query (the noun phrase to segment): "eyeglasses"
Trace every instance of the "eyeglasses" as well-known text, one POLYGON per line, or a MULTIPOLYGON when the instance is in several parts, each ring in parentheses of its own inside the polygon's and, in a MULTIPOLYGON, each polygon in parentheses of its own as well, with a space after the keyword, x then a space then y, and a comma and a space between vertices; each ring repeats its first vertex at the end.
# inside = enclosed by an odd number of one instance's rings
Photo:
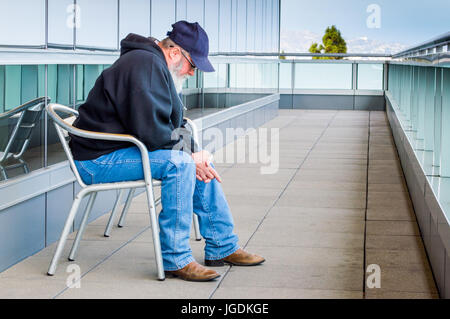
MULTIPOLYGON (((181 48, 181 47, 179 48, 181 53, 189 63, 190 64, 192 69, 195 71, 197 68, 185 54, 181 48)), ((171 45, 169 47, 173 48, 176 46, 171 45)))
POLYGON ((189 63, 194 71, 198 68, 195 66, 196 65, 192 63, 190 59, 188 59, 188 57, 184 54, 183 50, 180 50, 180 51, 182 54, 186 59, 189 63))

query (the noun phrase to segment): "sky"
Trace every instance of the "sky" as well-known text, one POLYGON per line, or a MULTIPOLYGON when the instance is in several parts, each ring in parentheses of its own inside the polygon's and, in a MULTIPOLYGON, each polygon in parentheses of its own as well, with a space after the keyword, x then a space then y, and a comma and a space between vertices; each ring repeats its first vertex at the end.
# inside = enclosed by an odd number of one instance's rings
POLYGON ((321 39, 327 26, 336 25, 347 42, 348 52, 359 53, 394 53, 431 39, 450 31, 450 0, 348 0, 281 0, 281 49, 287 52, 306 52, 313 41, 321 43, 321 39))

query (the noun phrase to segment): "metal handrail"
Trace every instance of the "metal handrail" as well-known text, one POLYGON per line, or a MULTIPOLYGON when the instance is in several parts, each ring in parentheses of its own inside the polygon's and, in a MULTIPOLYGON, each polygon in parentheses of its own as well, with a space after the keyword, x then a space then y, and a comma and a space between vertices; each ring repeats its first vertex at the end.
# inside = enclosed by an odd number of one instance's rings
POLYGON ((450 41, 450 32, 446 33, 432 39, 404 50, 393 55, 393 59, 394 58, 404 57, 415 52, 424 50, 428 50, 428 49, 442 46, 449 45, 450 41))
POLYGON ((232 56, 243 57, 247 56, 264 57, 278 57, 282 56, 303 57, 381 57, 390 58, 393 56, 390 54, 366 53, 310 53, 306 52, 302 53, 298 52, 284 53, 286 52, 274 53, 269 53, 247 52, 222 52, 218 53, 213 53, 209 55, 213 57, 227 56, 234 57, 232 56))

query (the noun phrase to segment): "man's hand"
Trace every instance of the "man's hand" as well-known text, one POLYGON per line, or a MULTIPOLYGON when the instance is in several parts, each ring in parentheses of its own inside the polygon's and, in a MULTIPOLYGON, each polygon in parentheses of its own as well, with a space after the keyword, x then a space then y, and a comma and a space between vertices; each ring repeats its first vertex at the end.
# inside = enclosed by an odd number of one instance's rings
POLYGON ((207 150, 203 150, 196 153, 192 153, 192 157, 196 165, 196 178, 201 181, 203 181, 208 184, 212 179, 216 178, 218 182, 222 182, 220 175, 216 171, 210 164, 212 160, 212 156, 207 150))

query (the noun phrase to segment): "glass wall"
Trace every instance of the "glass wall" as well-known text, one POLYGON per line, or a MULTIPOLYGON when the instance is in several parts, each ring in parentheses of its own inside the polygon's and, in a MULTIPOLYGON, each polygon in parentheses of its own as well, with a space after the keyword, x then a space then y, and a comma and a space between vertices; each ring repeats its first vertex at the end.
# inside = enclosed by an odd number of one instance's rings
POLYGON ((255 52, 264 52, 263 49, 263 31, 264 23, 263 19, 264 11, 264 6, 265 2, 266 1, 262 0, 260 1, 256 1, 255 16, 255 43, 254 48, 255 52))
POLYGON ((255 40, 256 28, 256 1, 258 0, 247 0, 247 21, 246 26, 247 24, 246 35, 246 52, 256 52, 255 40))
POLYGON ((187 14, 187 19, 185 20, 192 22, 198 22, 203 28, 204 26, 204 1, 202 0, 188 0, 187 2, 187 6, 186 10, 187 14))
POLYGON ((219 52, 231 52, 231 48, 232 38, 231 36, 232 32, 232 25, 231 21, 232 15, 232 0, 220 0, 219 13, 219 24, 220 28, 219 39, 219 52))
MULTIPOLYGON (((129 32, 163 39, 175 21, 181 20, 196 21, 206 30, 210 43, 210 53, 217 56, 221 52, 275 52, 278 45, 278 0, 90 0, 0 0, 0 28, 4 31, 0 35, 0 155, 8 149, 8 158, 0 158, 0 183, 50 165, 66 160, 52 123, 43 111, 33 114, 38 116, 29 126, 29 132, 22 131, 18 139, 14 131, 26 109, 34 112, 39 109, 33 100, 54 102, 76 108, 85 102, 98 77, 118 55, 121 41, 129 32), (13 63, 7 50, 11 47, 20 52, 13 59, 18 61, 13 63), (51 55, 46 48, 50 48, 57 55, 51 55), (28 49, 42 49, 38 53, 28 49)), ((182 99, 188 109, 186 114, 195 118, 260 97, 277 91, 278 79, 278 67, 276 58, 270 63, 258 59, 236 62, 212 57, 216 73, 197 72, 185 82, 182 99)), ((35 118, 27 113, 23 118, 35 118)))
MULTIPOLYGON (((118 49, 118 0, 77 0, 76 4, 78 9, 77 12, 79 15, 79 24, 76 30, 76 46, 78 47, 107 49, 114 50, 118 49)), ((126 10, 124 13, 127 14, 126 10)))
POLYGON ((120 29, 119 34, 119 40, 123 39, 126 35, 130 33, 134 33, 139 34, 145 36, 150 36, 150 1, 134 0, 127 0, 125 1, 120 1, 120 5, 119 10, 120 13, 119 18, 119 25, 120 29))
POLYGON ((45 65, 2 65, 0 68, 0 182, 22 174, 27 173, 40 168, 44 166, 44 125, 43 103, 33 103, 33 101, 39 97, 45 97, 45 65))
POLYGON ((157 39, 161 40, 165 38, 168 31, 172 29, 171 25, 176 22, 175 19, 175 15, 176 9, 175 4, 175 0, 151 0, 151 35, 157 39))
POLYGON ((237 31, 236 38, 236 51, 239 52, 245 52, 246 50, 246 45, 247 19, 246 21, 247 13, 247 0, 237 0, 236 7, 236 14, 237 20, 236 33, 237 31))
POLYGON ((204 28, 208 35, 209 41, 209 47, 210 53, 217 53, 219 50, 219 0, 209 0, 205 2, 205 26, 204 28))
POLYGON ((0 33, 0 46, 35 47, 51 47, 65 49, 81 48, 117 51, 121 39, 131 32, 147 36, 151 35, 159 39, 164 38, 174 22, 181 20, 196 21, 207 31, 210 41, 210 52, 277 52, 279 40, 279 0, 128 0, 124 1, 114 0, 0 0, 0 29, 9 31, 0 33))
POLYGON ((75 8, 73 0, 48 0, 48 44, 50 47, 55 46, 62 46, 70 48, 73 47, 74 41, 75 8))
POLYGON ((45 4, 45 0, 17 0, 13 1, 7 0, 0 0, 0 45, 23 46, 45 46, 46 42, 45 27, 45 13, 46 9, 45 4))
POLYGON ((187 0, 177 0, 176 3, 176 21, 183 20, 187 20, 187 0))

